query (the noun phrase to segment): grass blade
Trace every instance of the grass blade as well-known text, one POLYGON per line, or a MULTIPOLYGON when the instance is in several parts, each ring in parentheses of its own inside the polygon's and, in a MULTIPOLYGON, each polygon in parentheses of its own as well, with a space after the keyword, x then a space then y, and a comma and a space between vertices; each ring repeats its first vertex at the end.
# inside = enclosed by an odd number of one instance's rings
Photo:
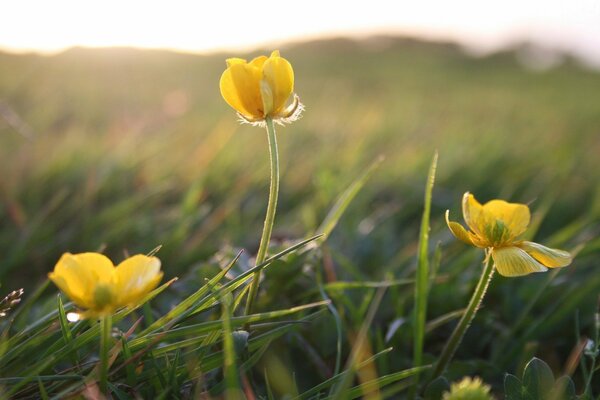
MULTIPOLYGON (((336 389, 331 398, 338 400, 344 399, 346 394, 347 389, 350 384, 360 362, 360 357, 364 355, 367 341, 368 330, 375 316, 385 292, 385 288, 379 288, 376 293, 375 297, 372 301, 366 316, 357 337, 349 357, 346 370, 349 372, 344 375, 339 384, 334 388, 336 389)), ((373 365, 371 364, 366 364, 365 366, 373 365)))
MULTIPOLYGON (((421 366, 424 342, 429 279, 429 268, 428 243, 429 239, 431 202, 437 164, 438 156, 436 151, 430 166, 425 190, 424 201, 424 209, 422 217, 418 246, 418 252, 416 278, 414 301, 413 328, 413 366, 421 366)), ((415 390, 418 383, 418 372, 415 378, 415 390)))
POLYGON ((415 376, 428 369, 432 366, 421 366, 401 371, 383 376, 371 381, 364 383, 353 388, 346 392, 344 399, 354 399, 362 397, 372 392, 373 391, 398 381, 413 376, 415 376))

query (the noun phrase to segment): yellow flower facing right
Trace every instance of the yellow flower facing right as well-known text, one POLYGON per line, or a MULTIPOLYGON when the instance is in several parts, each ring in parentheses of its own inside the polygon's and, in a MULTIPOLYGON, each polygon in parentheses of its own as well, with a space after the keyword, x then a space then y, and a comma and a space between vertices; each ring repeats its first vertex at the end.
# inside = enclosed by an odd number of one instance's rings
POLYGON ((501 275, 510 277, 526 275, 535 272, 544 272, 549 268, 564 267, 569 265, 572 260, 571 255, 566 251, 549 248, 534 242, 521 240, 517 238, 525 232, 530 222, 530 212, 527 205, 515 203, 511 203, 501 200, 491 200, 483 205, 478 202, 473 195, 467 192, 463 197, 462 207, 464 219, 469 229, 465 229, 461 224, 449 220, 449 211, 446 211, 446 221, 453 235, 465 243, 476 247, 489 249, 496 268, 501 275))
POLYGON ((270 57, 262 56, 255 58, 250 62, 240 58, 231 58, 226 60, 227 68, 223 73, 220 80, 220 90, 223 97, 228 104, 237 111, 243 121, 255 124, 264 124, 265 118, 272 118, 275 122, 282 123, 292 122, 299 117, 303 109, 298 97, 294 92, 294 73, 291 64, 285 59, 281 57, 279 51, 273 51, 270 57))
POLYGON ((111 314, 119 308, 138 304, 146 294, 156 287, 162 278, 163 274, 160 270, 161 264, 159 258, 142 255, 135 255, 125 260, 115 267, 110 259, 100 253, 83 253, 77 254, 65 253, 60 259, 52 272, 47 276, 79 307, 87 311, 80 315, 84 318, 97 317, 111 314))

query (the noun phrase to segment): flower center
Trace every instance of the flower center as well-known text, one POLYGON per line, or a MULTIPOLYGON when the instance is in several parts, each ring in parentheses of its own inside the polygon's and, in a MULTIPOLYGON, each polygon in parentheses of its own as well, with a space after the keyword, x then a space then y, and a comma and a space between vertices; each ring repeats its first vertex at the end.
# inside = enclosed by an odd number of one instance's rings
POLYGON ((494 222, 486 226, 486 235, 489 242, 494 246, 498 246, 503 244, 509 239, 510 235, 509 229, 505 223, 501 219, 496 219, 494 222))
POLYGON ((110 286, 105 284, 100 284, 95 288, 93 296, 96 306, 100 309, 112 303, 113 299, 113 294, 110 286))

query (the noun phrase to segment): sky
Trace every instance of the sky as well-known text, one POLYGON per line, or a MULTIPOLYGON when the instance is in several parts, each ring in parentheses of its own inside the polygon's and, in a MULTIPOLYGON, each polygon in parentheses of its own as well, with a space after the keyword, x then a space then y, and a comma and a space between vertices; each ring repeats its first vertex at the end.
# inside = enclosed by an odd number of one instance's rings
POLYGON ((280 44, 284 42, 344 35, 358 37, 371 34, 397 34, 459 42, 471 51, 483 53, 524 41, 530 41, 548 48, 567 50, 586 59, 589 63, 600 66, 600 0, 505 0, 501 1, 443 0, 368 0, 364 1, 314 0, 266 0, 262 1, 176 0, 165 1, 111 0, 96 1, 78 0, 20 0, 4 3, 0 12, 0 49, 19 52, 30 51, 53 53, 75 46, 99 47, 114 46, 128 46, 148 48, 162 48, 191 52, 235 51, 280 44))

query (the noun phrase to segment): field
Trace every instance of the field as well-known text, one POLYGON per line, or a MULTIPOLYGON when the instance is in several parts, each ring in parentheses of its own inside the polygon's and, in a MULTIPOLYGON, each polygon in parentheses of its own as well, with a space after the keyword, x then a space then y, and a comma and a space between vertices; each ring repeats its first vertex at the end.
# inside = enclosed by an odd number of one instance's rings
MULTIPOLYGON (((108 379, 115 398, 155 398, 236 397, 238 387, 254 398, 407 398, 423 392, 429 369, 422 370, 416 386, 412 345, 417 331, 413 318, 419 235, 428 170, 437 149, 439 157, 432 195, 428 257, 431 264, 423 365, 434 364, 472 293, 482 269, 483 252, 460 243, 450 233, 443 218, 446 209, 461 222, 461 197, 468 190, 482 202, 496 198, 528 204, 534 214, 526 238, 576 254, 571 266, 515 279, 495 275, 482 305, 446 373, 449 383, 466 376, 481 376, 498 399, 503 398, 505 372, 521 377, 527 363, 534 355, 549 365, 555 376, 572 375, 577 394, 600 395, 599 363, 592 364, 598 348, 600 276, 597 259, 600 253, 600 74, 569 59, 545 71, 525 68, 519 61, 522 48, 475 59, 453 45, 379 36, 360 42, 338 39, 292 44, 279 49, 295 68, 295 89, 307 109, 299 121, 277 129, 281 162, 281 186, 270 255, 321 232, 325 218, 333 232, 274 261, 265 269, 253 320, 244 320, 241 291, 258 246, 267 202, 269 170, 267 139, 264 129, 239 124, 234 111, 220 97, 218 81, 230 54, 194 55, 135 49, 75 49, 53 56, 0 54, 0 253, 0 297, 22 287, 26 290, 20 306, 0 322, 0 388, 14 398, 60 397, 72 392, 90 396, 98 350, 98 325, 93 320, 61 325, 56 287, 45 278, 64 252, 100 251, 119 261, 127 254, 149 253, 158 246, 166 281, 179 277, 143 307, 115 320, 115 328, 126 333, 140 316, 145 317, 126 340, 114 333, 115 357, 108 379), (200 288, 206 291, 179 310, 172 326, 159 318, 200 288), (241 257, 221 281, 211 280, 229 263, 242 248, 241 257), (248 321, 253 324, 249 336, 242 330, 248 321), (329 212, 342 203, 343 215, 329 212), (127 363, 128 353, 137 354, 135 361, 127 363), (338 202, 344 192, 350 203, 338 202)), ((74 306, 62 296, 66 312, 74 306)))

